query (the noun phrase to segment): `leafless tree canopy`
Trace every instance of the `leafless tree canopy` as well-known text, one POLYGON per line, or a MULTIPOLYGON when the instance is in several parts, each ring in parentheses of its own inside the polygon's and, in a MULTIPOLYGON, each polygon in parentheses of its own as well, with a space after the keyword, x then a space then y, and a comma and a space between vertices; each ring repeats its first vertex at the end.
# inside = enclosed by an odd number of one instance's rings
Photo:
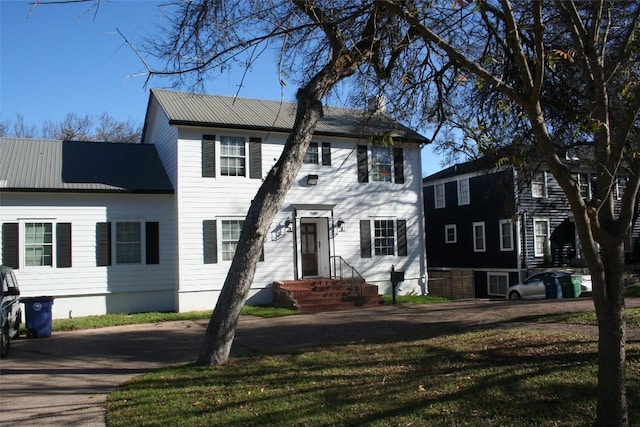
POLYGON ((92 117, 88 115, 79 115, 75 113, 68 113, 62 120, 56 121, 46 120, 38 126, 26 123, 23 115, 17 115, 13 121, 0 121, 0 136, 7 136, 23 138, 35 138, 90 141, 136 143, 140 142, 142 126, 132 120, 120 121, 105 112, 96 117, 92 117))

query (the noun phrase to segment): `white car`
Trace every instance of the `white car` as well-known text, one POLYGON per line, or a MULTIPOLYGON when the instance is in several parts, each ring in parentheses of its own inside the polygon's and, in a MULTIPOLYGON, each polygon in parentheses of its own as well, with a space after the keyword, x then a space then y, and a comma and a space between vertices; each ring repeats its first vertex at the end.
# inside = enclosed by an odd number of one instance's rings
POLYGON ((556 298, 558 294, 557 286, 561 284, 557 279, 564 277, 570 277, 580 276, 580 283, 581 293, 592 291, 591 275, 581 275, 575 274, 569 271, 557 270, 537 273, 524 280, 523 283, 512 285, 507 290, 506 297, 509 299, 523 299, 556 298))

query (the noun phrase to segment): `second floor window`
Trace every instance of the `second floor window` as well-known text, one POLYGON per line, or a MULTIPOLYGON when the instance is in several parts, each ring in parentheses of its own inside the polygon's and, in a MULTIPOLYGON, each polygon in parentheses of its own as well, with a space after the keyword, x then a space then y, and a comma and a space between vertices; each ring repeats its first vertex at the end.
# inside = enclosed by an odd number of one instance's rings
POLYGON ((441 184, 435 184, 434 187, 434 194, 435 208, 444 208, 445 206, 445 187, 444 183, 439 183, 441 184))
POLYGON ((318 164, 319 162, 319 150, 318 143, 316 142, 311 142, 308 148, 304 158, 303 163, 310 164, 318 164))
POLYGON ((545 172, 537 172, 533 175, 531 183, 532 197, 536 198, 540 198, 547 197, 547 193, 546 174, 545 172))
POLYGON ((469 182, 469 178, 464 178, 459 180, 458 181, 458 205, 466 205, 470 203, 469 182))
POLYGON ((393 159, 389 148, 381 147, 372 147, 371 152, 372 158, 371 162, 372 172, 372 181, 388 182, 392 182, 392 169, 393 159))
POLYGON ((245 141, 244 137, 224 136, 220 136, 220 174, 224 176, 246 176, 245 167, 246 160, 245 151, 245 141))

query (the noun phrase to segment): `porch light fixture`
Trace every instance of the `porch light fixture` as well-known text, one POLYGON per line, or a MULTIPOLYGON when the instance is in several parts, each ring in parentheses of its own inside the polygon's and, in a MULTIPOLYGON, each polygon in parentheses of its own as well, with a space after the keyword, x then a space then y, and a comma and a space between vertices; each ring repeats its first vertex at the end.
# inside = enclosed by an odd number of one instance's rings
POLYGON ((284 222, 284 226, 287 232, 292 232, 292 226, 293 224, 290 218, 291 217, 287 217, 285 221, 284 222))
POLYGON ((345 221, 341 218, 339 218, 336 223, 336 227, 338 228, 340 232, 343 232, 344 230, 345 221))
POLYGON ((316 174, 309 174, 307 177, 307 185, 312 186, 313 186, 317 185, 318 181, 318 175, 316 174))

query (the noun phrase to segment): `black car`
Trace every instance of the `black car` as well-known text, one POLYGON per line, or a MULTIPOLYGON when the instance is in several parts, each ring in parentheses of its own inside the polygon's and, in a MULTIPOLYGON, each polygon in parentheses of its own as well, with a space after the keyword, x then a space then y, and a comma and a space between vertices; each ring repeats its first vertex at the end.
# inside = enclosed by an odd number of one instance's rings
POLYGON ((4 357, 8 355, 10 344, 10 340, 18 337, 22 316, 22 311, 19 297, 20 293, 17 281, 14 273, 11 268, 4 266, 0 266, 0 324, 0 330, 1 334, 0 343, 0 357, 4 357))

